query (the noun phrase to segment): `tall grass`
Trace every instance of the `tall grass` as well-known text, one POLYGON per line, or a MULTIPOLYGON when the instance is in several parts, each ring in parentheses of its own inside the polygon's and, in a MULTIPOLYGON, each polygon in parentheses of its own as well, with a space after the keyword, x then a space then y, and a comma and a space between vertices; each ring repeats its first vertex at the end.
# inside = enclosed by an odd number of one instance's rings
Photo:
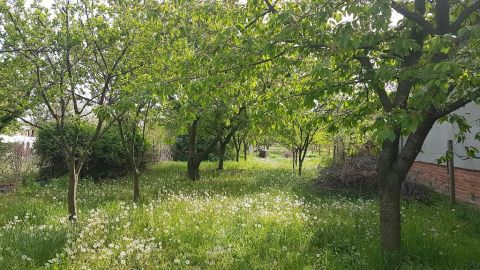
MULTIPOLYGON (((33 185, 21 188, 16 194, 0 195, 0 269, 285 269, 378 269, 382 267, 378 246, 378 206, 375 200, 344 197, 323 193, 312 188, 319 159, 310 159, 305 165, 304 177, 297 177, 290 168, 290 161, 282 158, 269 159, 252 159, 246 162, 227 162, 225 172, 214 171, 215 163, 206 163, 202 169, 203 180, 196 182, 188 181, 185 176, 186 164, 168 161, 152 168, 142 178, 143 201, 135 206, 131 201, 131 183, 128 178, 96 184, 83 181, 79 188, 79 222, 73 225, 68 222, 65 208, 66 179, 57 179, 45 187, 33 185)), ((403 238, 402 269, 480 269, 480 211, 464 205, 450 206, 444 197, 435 195, 427 206, 410 200, 402 204, 403 226, 403 238)))

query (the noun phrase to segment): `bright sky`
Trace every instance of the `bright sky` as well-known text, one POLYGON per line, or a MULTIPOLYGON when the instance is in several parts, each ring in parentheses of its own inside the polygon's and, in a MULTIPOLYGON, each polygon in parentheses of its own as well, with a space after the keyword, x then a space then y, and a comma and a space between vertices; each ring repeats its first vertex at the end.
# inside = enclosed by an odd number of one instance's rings
POLYGON ((391 25, 397 25, 399 20, 401 20, 403 17, 404 16, 400 14, 394 10, 392 10, 391 23, 391 25))
MULTIPOLYGON (((402 15, 398 13, 394 10, 392 10, 391 23, 390 25, 393 26, 397 25, 398 21, 402 19, 403 17, 402 15)), ((45 7, 51 7, 51 5, 56 1, 54 0, 43 0, 42 3, 45 7)), ((31 4, 33 0, 26 0, 26 4, 29 5, 31 4)), ((246 1, 248 0, 241 0, 241 2, 246 1)))

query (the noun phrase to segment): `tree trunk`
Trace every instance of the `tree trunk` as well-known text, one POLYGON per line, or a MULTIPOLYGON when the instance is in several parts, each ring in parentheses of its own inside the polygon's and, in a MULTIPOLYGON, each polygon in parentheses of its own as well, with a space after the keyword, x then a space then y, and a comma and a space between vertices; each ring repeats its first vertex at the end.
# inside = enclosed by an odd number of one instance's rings
POLYGON ((236 162, 239 162, 241 147, 241 141, 239 141, 237 146, 237 144, 235 144, 236 156, 235 158, 236 162))
POLYGON ((76 163, 73 159, 73 161, 69 161, 70 165, 69 166, 69 176, 68 189, 67 200, 69 215, 69 220, 74 223, 77 219, 77 206, 76 202, 77 192, 77 188, 79 179, 79 175, 80 171, 76 169, 76 163))
POLYGON ((337 138, 335 138, 333 142, 333 154, 332 159, 333 157, 333 164, 334 166, 338 165, 337 162, 337 138))
POLYGON ((236 153, 235 159, 237 163, 238 162, 239 162, 241 148, 242 146, 243 139, 239 136, 234 135, 233 138, 234 145, 236 153))
POLYGON ((384 184, 379 186, 380 198, 380 232, 381 248, 384 253, 391 253, 386 255, 390 256, 399 251, 401 247, 401 218, 400 209, 401 187, 401 182, 397 179, 391 176, 387 176, 380 180, 384 184))
POLYGON ((387 140, 383 142, 376 168, 379 194, 380 220, 380 246, 388 268, 397 266, 398 261, 394 260, 396 258, 401 247, 401 229, 400 202, 401 184, 403 179, 394 168, 397 163, 399 155, 399 139, 400 135, 399 131, 397 137, 394 141, 387 140))
POLYGON ((295 149, 292 149, 292 168, 294 172, 295 170, 295 161, 296 163, 295 149))
POLYGON ((194 159, 189 159, 188 162, 187 167, 188 165, 188 178, 193 181, 199 180, 200 178, 200 172, 199 168, 200 166, 200 162, 199 162, 194 159))
POLYGON ((302 176, 302 169, 303 161, 301 160, 299 160, 298 167, 298 175, 301 176, 302 176))
POLYGON ((221 170, 220 171, 224 169, 224 161, 226 148, 226 144, 224 143, 220 143, 219 152, 219 160, 217 168, 217 170, 221 170))
POLYGON ((200 163, 197 159, 196 157, 197 153, 197 137, 198 119, 194 120, 188 131, 189 135, 188 154, 188 164, 187 162, 188 170, 188 178, 193 181, 199 180, 200 176, 199 171, 199 167, 200 163))
POLYGON ((396 130, 396 139, 392 141, 384 141, 377 165, 377 173, 380 201, 380 242, 382 251, 389 268, 397 267, 399 263, 399 254, 401 247, 401 217, 400 210, 401 188, 402 183, 421 149, 424 141, 436 119, 430 115, 420 123, 415 132, 408 136, 408 138, 400 152, 399 146, 400 136, 400 131, 396 130))
POLYGON ((133 201, 136 203, 138 203, 140 199, 140 173, 139 169, 135 167, 134 170, 133 187, 133 201))
POLYGON ((301 149, 301 147, 298 151, 298 175, 301 176, 302 176, 302 170, 303 162, 305 158, 306 154, 308 150, 308 147, 304 148, 306 149, 301 149))
POLYGON ((244 147, 244 161, 248 160, 247 159, 247 151, 248 145, 245 141, 243 145, 244 147))

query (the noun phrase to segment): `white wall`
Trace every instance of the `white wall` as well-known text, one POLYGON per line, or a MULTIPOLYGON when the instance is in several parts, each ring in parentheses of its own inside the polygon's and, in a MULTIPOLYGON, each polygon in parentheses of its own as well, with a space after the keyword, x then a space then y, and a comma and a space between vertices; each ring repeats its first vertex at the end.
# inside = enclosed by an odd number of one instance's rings
POLYGON ((7 143, 19 143, 28 146, 28 148, 32 148, 33 144, 35 141, 35 137, 30 137, 22 135, 14 135, 12 136, 0 134, 0 142, 7 143))
MULTIPOLYGON (((436 160, 445 154, 447 150, 447 141, 451 139, 454 143, 454 147, 455 157, 454 161, 455 167, 474 170, 480 170, 480 159, 469 159, 465 160, 457 156, 466 156, 465 146, 474 146, 480 150, 480 142, 474 139, 475 134, 480 133, 480 106, 473 103, 470 103, 454 112, 456 114, 465 116, 465 117, 471 126, 471 132, 467 134, 467 138, 464 143, 458 143, 453 136, 459 131, 458 126, 447 123, 439 123, 437 122, 429 133, 423 145, 422 150, 417 157, 417 161, 437 164, 436 160)), ((480 157, 480 152, 476 155, 480 157)))

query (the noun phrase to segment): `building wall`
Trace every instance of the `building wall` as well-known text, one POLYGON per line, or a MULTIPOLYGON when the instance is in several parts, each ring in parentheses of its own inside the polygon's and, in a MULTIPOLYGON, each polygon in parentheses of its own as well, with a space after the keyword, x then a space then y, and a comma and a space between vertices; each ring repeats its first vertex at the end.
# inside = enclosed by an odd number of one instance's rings
MULTIPOLYGON (((454 137, 459 131, 458 127, 449 123, 439 123, 437 122, 429 133, 423 145, 422 150, 417 157, 416 161, 437 164, 436 160, 445 155, 447 148, 447 140, 453 140, 454 144, 454 161, 455 167, 472 170, 480 170, 480 158, 476 159, 465 159, 466 155, 465 146, 473 146, 480 150, 480 141, 475 140, 475 135, 480 132, 480 106, 472 103, 471 103, 456 111, 454 113, 465 117, 471 126, 471 130, 467 136, 464 143, 458 143, 454 137)), ((476 155, 480 156, 480 153, 476 155)))
MULTIPOLYGON (((430 187, 436 191, 447 195, 450 194, 450 187, 448 173, 446 166, 422 162, 415 162, 410 171, 410 173, 417 182, 430 187)), ((477 171, 459 168, 455 168, 455 191, 456 199, 463 202, 476 205, 476 206, 480 207, 480 171, 477 171)))
POLYGON ((429 133, 415 162, 410 172, 414 175, 418 182, 431 187, 439 193, 450 194, 450 187, 447 168, 445 165, 438 165, 437 161, 440 157, 444 156, 447 150, 447 144, 448 140, 453 140, 454 146, 454 155, 455 175, 456 197, 458 200, 480 206, 480 154, 478 153, 479 158, 467 159, 466 156, 465 146, 473 146, 480 150, 480 142, 475 139, 475 135, 480 132, 480 106, 472 103, 471 103, 453 113, 465 116, 471 127, 471 131, 467 136, 465 142, 459 143, 454 139, 459 130, 457 126, 449 123, 441 123, 437 122, 429 133))

